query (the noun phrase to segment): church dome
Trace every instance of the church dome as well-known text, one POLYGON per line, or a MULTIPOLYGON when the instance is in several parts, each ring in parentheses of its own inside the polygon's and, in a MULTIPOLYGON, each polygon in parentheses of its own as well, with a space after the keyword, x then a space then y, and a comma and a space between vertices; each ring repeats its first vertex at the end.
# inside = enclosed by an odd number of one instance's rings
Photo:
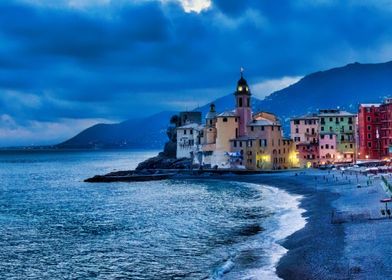
POLYGON ((237 83, 236 91, 235 94, 238 95, 251 95, 250 90, 248 85, 247 82, 243 76, 243 69, 241 69, 241 76, 237 83))
POLYGON ((215 110, 215 105, 213 102, 210 106, 210 110, 206 115, 206 119, 214 119, 217 115, 216 111, 215 110))

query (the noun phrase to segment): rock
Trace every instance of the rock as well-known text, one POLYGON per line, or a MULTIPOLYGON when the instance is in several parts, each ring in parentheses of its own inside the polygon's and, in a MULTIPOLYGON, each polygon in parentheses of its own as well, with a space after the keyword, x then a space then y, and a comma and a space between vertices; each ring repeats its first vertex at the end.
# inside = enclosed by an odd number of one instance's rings
POLYGON ((192 161, 192 160, 188 158, 184 158, 178 159, 171 157, 167 157, 162 151, 158 156, 146 160, 146 161, 142 162, 137 166, 136 170, 139 171, 145 169, 189 169, 191 165, 192 161))
POLYGON ((176 150, 177 146, 176 142, 170 141, 169 141, 165 143, 163 154, 167 157, 171 158, 175 158, 176 156, 176 150))

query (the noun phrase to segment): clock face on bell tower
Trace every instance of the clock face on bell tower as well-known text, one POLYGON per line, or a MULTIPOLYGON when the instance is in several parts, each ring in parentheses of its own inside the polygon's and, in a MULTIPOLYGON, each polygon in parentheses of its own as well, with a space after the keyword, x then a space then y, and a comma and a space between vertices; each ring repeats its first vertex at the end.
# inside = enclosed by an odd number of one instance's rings
POLYGON ((243 74, 243 68, 241 68, 241 76, 237 83, 237 86, 235 94, 237 107, 250 107, 250 97, 251 93, 250 92, 249 87, 246 80, 244 79, 243 74))

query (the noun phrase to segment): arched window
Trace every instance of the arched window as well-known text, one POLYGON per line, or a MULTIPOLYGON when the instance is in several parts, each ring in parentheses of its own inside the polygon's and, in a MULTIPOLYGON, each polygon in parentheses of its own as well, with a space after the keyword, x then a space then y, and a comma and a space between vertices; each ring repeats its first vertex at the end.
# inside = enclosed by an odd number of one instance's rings
POLYGON ((239 101, 238 99, 239 103, 239 107, 242 107, 243 105, 242 101, 242 97, 239 97, 239 101))

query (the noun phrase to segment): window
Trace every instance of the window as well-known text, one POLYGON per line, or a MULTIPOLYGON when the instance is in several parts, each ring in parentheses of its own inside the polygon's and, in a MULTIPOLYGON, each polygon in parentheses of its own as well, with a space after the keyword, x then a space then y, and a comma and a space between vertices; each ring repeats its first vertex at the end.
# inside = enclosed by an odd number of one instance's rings
POLYGON ((334 149, 334 147, 335 146, 331 145, 331 149, 334 149))
POLYGON ((243 103, 242 105, 242 97, 239 97, 238 101, 239 103, 239 107, 242 107, 243 103))
POLYGON ((329 134, 329 138, 332 140, 333 139, 333 135, 331 134, 329 134))
POLYGON ((324 149, 324 147, 325 146, 321 145, 321 149, 324 149))
POLYGON ((368 134, 368 139, 371 139, 371 134, 368 134))
POLYGON ((369 126, 371 125, 367 126, 367 128, 370 132, 371 129, 371 126, 369 126))
POLYGON ((185 128, 184 133, 185 136, 187 134, 187 130, 185 128))
POLYGON ((372 144, 371 142, 368 142, 368 147, 371 148, 372 144))
POLYGON ((294 124, 299 125, 300 123, 300 121, 298 120, 294 120, 294 124))
POLYGON ((254 127, 252 125, 251 127, 251 131, 254 131, 254 127))
POLYGON ((261 126, 261 130, 264 131, 264 126, 261 126))
POLYGON ((225 116, 223 119, 223 122, 227 122, 228 120, 225 116))
POLYGON ((271 130, 273 131, 274 130, 274 126, 271 126, 271 130))
POLYGON ((321 131, 324 131, 324 126, 321 126, 321 131))
POLYGON ((236 147, 237 147, 237 141, 233 141, 233 146, 236 147))
POLYGON ((250 107, 250 98, 248 96, 247 101, 247 107, 250 107))
POLYGON ((333 120, 332 116, 331 118, 330 116, 329 121, 332 122, 333 120))
POLYGON ((351 126, 349 126, 349 130, 352 130, 354 128, 351 126))
POLYGON ((325 135, 320 135, 320 138, 323 139, 324 139, 325 135))
POLYGON ((193 135, 193 129, 191 129, 190 132, 191 135, 193 135))
POLYGON ((327 149, 329 149, 329 144, 326 144, 325 147, 327 149))
POLYGON ((371 122, 369 121, 371 121, 371 117, 369 115, 367 118, 367 121, 371 122))
POLYGON ((353 144, 350 144, 350 148, 353 148, 353 144))
POLYGON ((242 147, 242 141, 239 141, 239 146, 242 147))

